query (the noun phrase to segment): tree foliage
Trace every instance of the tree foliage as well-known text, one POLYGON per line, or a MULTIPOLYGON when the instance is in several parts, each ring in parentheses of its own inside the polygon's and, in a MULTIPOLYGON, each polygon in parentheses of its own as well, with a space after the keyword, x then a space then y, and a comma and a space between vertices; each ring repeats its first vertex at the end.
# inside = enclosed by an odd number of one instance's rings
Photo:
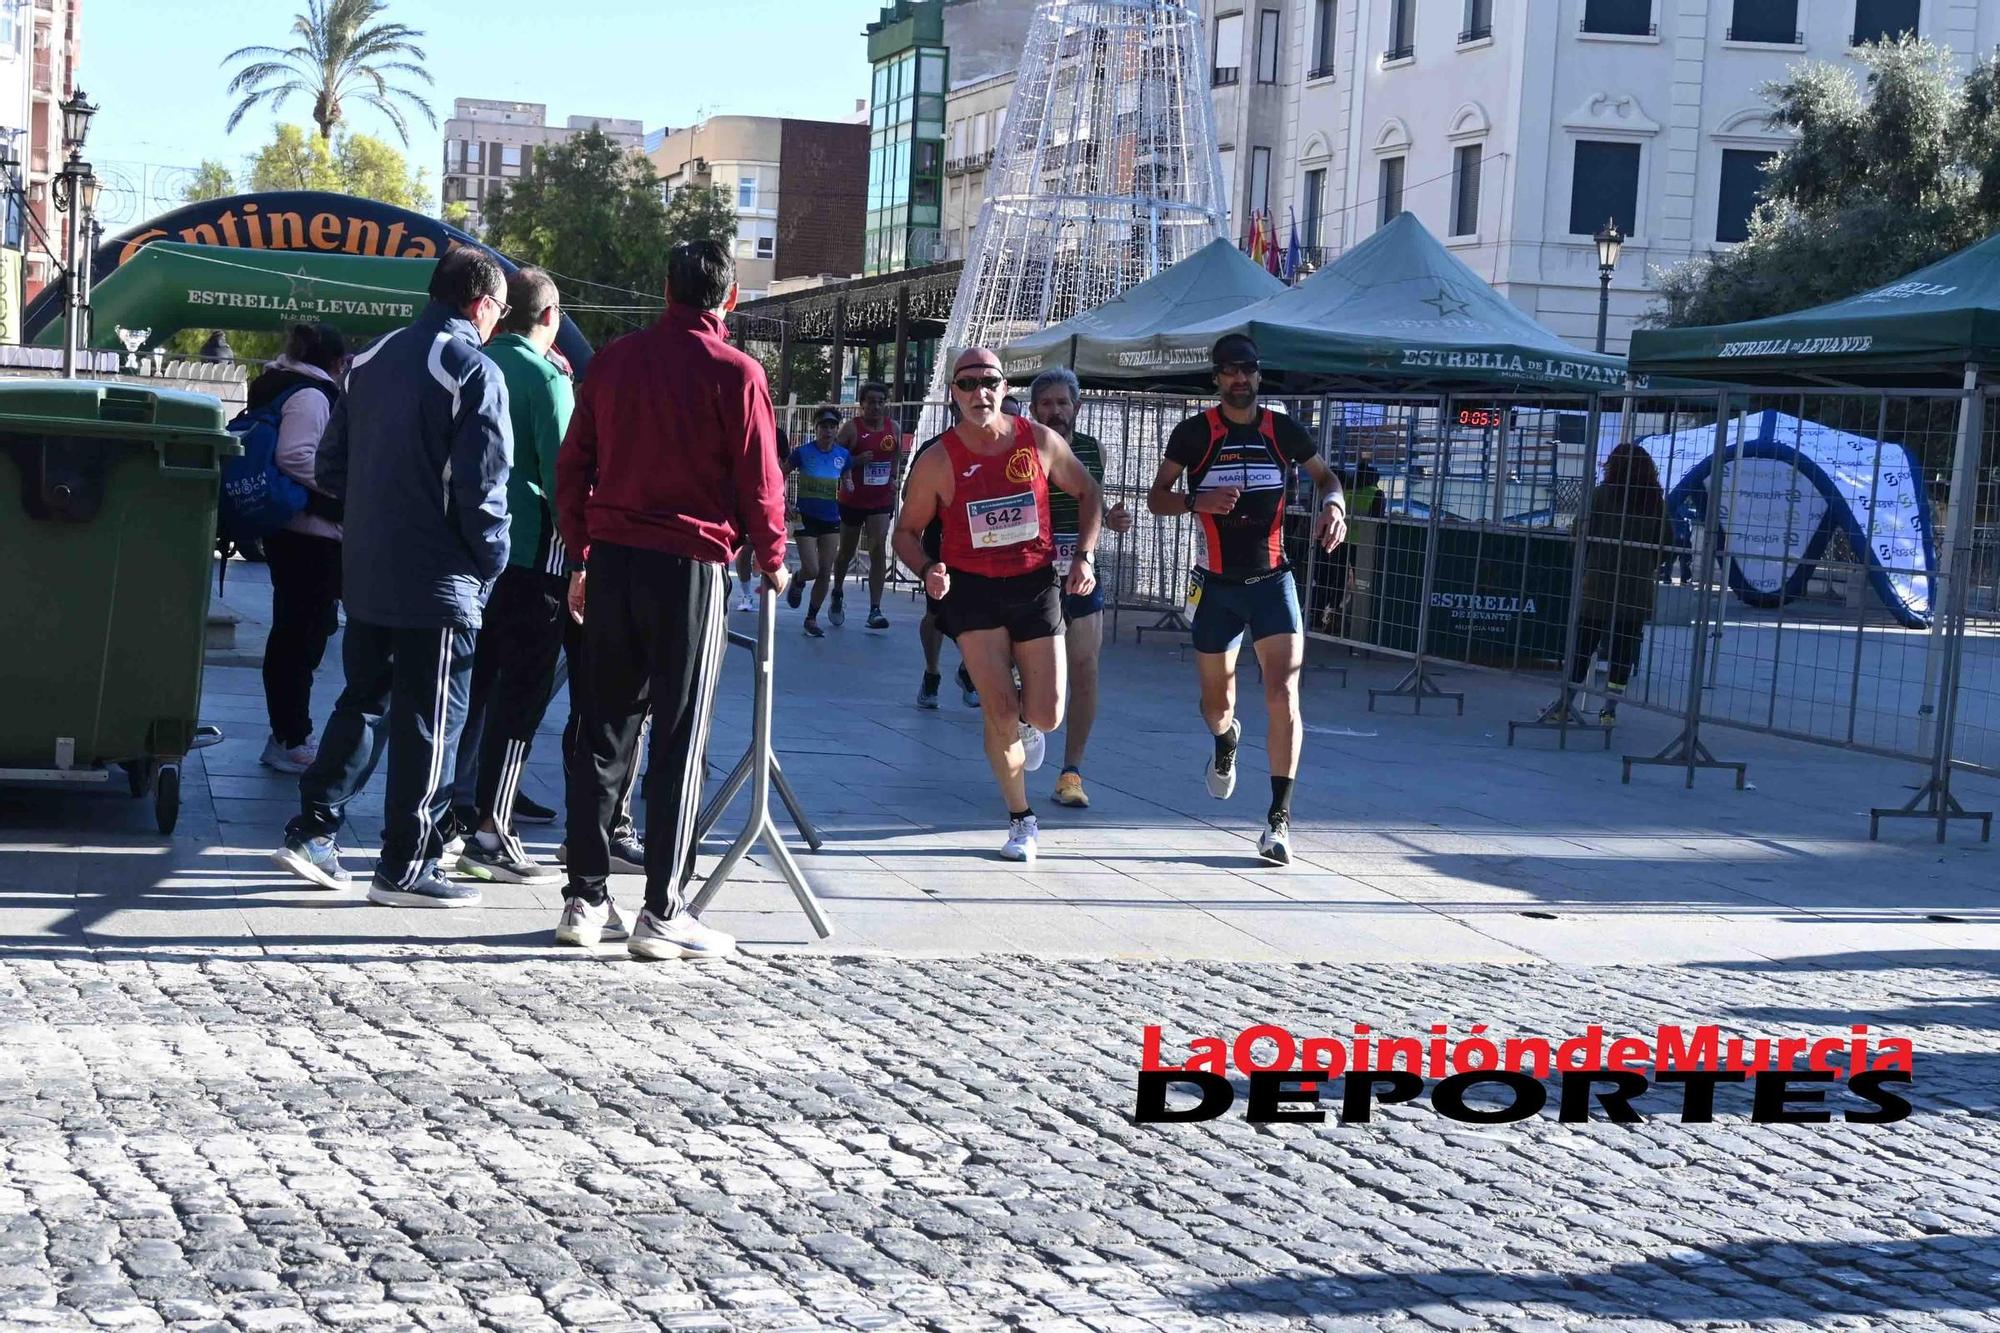
POLYGON ((223 63, 243 62, 228 85, 228 93, 242 95, 225 126, 232 132, 247 114, 261 105, 276 110, 295 95, 308 97, 320 140, 330 141, 336 127, 346 122, 349 98, 377 110, 389 121, 406 148, 410 142, 404 105, 417 111, 435 128, 436 114, 421 94, 397 78, 403 75, 429 85, 433 79, 421 63, 427 56, 417 42, 425 34, 404 24, 378 21, 388 7, 387 0, 307 0, 306 12, 294 15, 290 33, 298 40, 291 47, 247 46, 230 53, 223 63))
MULTIPOLYGON (((789 392, 801 404, 823 404, 834 400, 830 359, 826 346, 796 342, 791 351, 791 372, 789 392)), ((771 393, 775 401, 783 381, 780 342, 749 342, 748 349, 764 366, 771 393)))
POLYGON ((197 168, 193 179, 183 192, 183 202, 191 203, 227 197, 238 192, 232 173, 224 163, 210 159, 204 159, 197 168))
POLYGON ((1769 123, 1799 136, 1767 166, 1762 200, 1752 217, 1747 240, 1731 250, 1692 259, 1654 276, 1661 300, 1647 318, 1656 326, 1722 323, 1764 317, 1832 301, 1892 280, 2000 230, 2000 52, 1984 60, 1961 82, 1952 68, 1950 55, 1927 42, 1907 39, 1857 48, 1866 82, 1848 67, 1806 63, 1762 90, 1773 109, 1769 123))
POLYGON ((411 169, 403 155, 385 142, 363 134, 344 134, 330 143, 294 125, 278 126, 272 141, 254 157, 247 183, 254 190, 324 190, 367 198, 414 209, 424 209, 430 201, 423 171, 411 169))
POLYGON ((702 187, 683 189, 667 204, 649 161, 593 129, 556 145, 535 147, 529 172, 486 200, 486 242, 521 262, 545 267, 556 277, 566 309, 593 344, 648 323, 663 305, 667 253, 673 245, 698 234, 732 239, 737 221, 726 192, 702 187))

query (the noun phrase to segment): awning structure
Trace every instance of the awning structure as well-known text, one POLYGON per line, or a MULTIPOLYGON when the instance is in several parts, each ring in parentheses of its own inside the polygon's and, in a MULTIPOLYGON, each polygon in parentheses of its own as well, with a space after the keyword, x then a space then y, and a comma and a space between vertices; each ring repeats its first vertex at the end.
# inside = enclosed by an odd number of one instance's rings
POLYGON ((1210 348, 1225 333, 1246 333, 1258 343, 1269 388, 1290 391, 1425 392, 1443 390, 1586 393, 1625 386, 1624 358, 1582 351, 1534 321, 1433 238, 1413 216, 1404 213, 1302 284, 1224 315, 1108 344, 1109 362, 1090 378, 1101 384, 1207 384, 1210 348))
POLYGON ((1845 299, 1798 312, 1738 323, 1635 332, 1630 363, 1634 373, 1663 374, 1771 386, 1959 387, 1967 364, 2000 365, 2000 234, 1893 282, 1845 299))
MULTIPOLYGON (((92 346, 122 348, 121 329, 136 339, 128 350, 141 351, 186 328, 281 331, 299 322, 328 322, 352 336, 366 338, 409 324, 423 307, 436 261, 291 251, 258 250, 155 241, 142 248, 92 289, 92 346)), ((60 343, 61 324, 46 324, 36 341, 47 346, 60 343)))
POLYGON ((1121 356, 1130 356, 1133 343, 1161 330, 1179 328, 1225 316, 1287 291, 1285 285, 1228 241, 1219 238, 1183 260, 1098 307, 1013 342, 1000 352, 1005 372, 1014 382, 1025 384, 1044 369, 1066 365, 1087 381, 1119 378, 1121 356))

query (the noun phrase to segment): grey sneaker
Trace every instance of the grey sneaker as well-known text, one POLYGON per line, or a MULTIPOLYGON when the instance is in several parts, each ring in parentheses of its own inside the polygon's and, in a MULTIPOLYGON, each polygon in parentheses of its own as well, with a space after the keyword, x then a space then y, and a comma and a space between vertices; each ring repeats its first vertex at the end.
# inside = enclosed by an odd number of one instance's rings
POLYGON ((613 873, 646 874, 646 849, 641 839, 635 835, 614 836, 610 841, 610 866, 613 873))
POLYGON ((260 764, 290 776, 303 774, 317 756, 316 742, 310 737, 299 746, 285 747, 274 734, 268 738, 260 757, 260 764))
POLYGON ((919 709, 936 710, 939 706, 939 688, 941 681, 939 674, 926 672, 923 676, 919 694, 916 702, 919 709))
POLYGON ((693 961, 712 961, 733 953, 736 946, 733 936, 703 925, 686 912, 666 920, 646 911, 641 911, 628 942, 628 953, 634 958, 651 961, 682 959, 693 961))
POLYGON ((1291 859, 1289 840, 1289 820, 1283 816, 1270 819, 1260 839, 1258 847, 1259 854, 1264 860, 1281 865, 1289 864, 1291 859))
POLYGON ((879 607, 871 608, 866 624, 867 628, 877 630, 890 628, 889 620, 879 607))
POLYGON ((488 847, 479 834, 468 837, 456 867, 462 873, 493 882, 527 885, 546 885, 561 882, 561 869, 542 865, 530 858, 518 838, 510 834, 499 835, 494 846, 488 847))
POLYGON ((410 885, 400 885, 377 876, 372 880, 367 901, 380 905, 427 908, 467 908, 480 906, 483 899, 482 891, 475 885, 454 882, 444 877, 434 865, 424 869, 410 885))
POLYGON ((1226 743, 1220 754, 1213 754, 1205 771, 1208 794, 1217 799, 1225 800, 1232 796, 1237 784, 1237 762, 1242 733, 1241 719, 1232 719, 1230 730, 1226 735, 1226 743))
POLYGON ((333 836, 305 838, 288 831, 283 846, 271 855, 273 863, 312 885, 329 890, 342 890, 351 886, 350 875, 339 863, 337 842, 333 836))
POLYGON ((838 627, 843 626, 845 621, 844 604, 844 595, 841 590, 837 589, 831 593, 829 613, 829 621, 833 626, 838 627))
POLYGON ((966 707, 976 709, 981 706, 981 699, 965 667, 961 665, 958 669, 956 678, 960 688, 962 699, 966 707))

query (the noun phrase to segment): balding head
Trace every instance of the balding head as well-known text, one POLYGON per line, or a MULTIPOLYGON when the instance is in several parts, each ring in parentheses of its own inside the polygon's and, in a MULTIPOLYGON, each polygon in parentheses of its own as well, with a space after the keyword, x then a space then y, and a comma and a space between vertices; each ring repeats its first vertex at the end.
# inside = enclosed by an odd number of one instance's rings
POLYGON ((1006 392, 1006 382, 997 353, 982 347, 970 347, 954 360, 951 381, 951 398, 961 411, 964 420, 978 427, 989 427, 1001 414, 1001 404, 1006 392))

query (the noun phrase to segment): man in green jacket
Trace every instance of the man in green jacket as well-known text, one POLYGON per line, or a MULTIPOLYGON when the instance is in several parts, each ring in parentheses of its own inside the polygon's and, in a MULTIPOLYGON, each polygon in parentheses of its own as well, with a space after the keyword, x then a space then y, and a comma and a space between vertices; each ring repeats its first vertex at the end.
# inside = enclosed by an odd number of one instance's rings
POLYGON ((575 403, 569 379, 548 356, 561 322, 558 288, 545 271, 523 267, 510 278, 505 315, 485 354, 499 367, 508 388, 515 461, 508 485, 510 556, 491 593, 473 673, 471 712, 482 719, 477 757, 476 827, 466 829, 458 870, 485 880, 535 885, 560 883, 561 870, 532 861, 513 831, 514 807, 531 744, 551 697, 562 644, 567 587, 564 550, 554 522, 555 460, 575 403))

